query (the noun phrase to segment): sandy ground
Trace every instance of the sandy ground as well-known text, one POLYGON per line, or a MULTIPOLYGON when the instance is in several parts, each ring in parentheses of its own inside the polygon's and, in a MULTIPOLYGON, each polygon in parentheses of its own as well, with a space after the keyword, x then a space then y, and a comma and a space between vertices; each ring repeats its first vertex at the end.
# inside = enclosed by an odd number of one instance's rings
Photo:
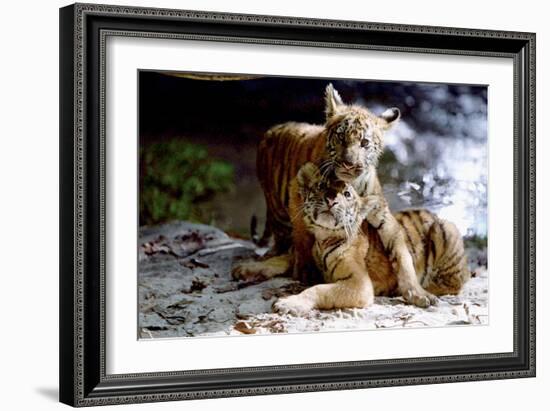
POLYGON ((236 261, 254 256, 261 252, 250 242, 231 238, 221 231, 213 227, 182 222, 166 225, 142 229, 140 234, 138 283, 139 293, 139 316, 138 333, 141 338, 153 338, 284 333, 389 328, 487 324, 489 320, 488 313, 488 280, 486 267, 478 263, 479 250, 470 250, 470 268, 476 273, 458 296, 442 296, 437 306, 423 309, 405 304, 401 298, 377 297, 373 305, 365 309, 351 309, 324 311, 315 310, 305 317, 297 317, 272 313, 271 307, 278 297, 296 293, 304 289, 300 283, 282 277, 259 283, 250 283, 232 280, 229 269, 236 261))

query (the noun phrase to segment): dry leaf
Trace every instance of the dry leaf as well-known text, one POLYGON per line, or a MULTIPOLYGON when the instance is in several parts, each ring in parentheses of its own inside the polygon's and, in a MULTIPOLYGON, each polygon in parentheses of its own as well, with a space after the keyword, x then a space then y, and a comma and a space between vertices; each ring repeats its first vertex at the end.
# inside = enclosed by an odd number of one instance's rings
POLYGON ((234 327, 234 329, 244 334, 254 334, 256 333, 256 329, 252 328, 249 324, 243 321, 239 321, 241 322, 236 323, 234 327))

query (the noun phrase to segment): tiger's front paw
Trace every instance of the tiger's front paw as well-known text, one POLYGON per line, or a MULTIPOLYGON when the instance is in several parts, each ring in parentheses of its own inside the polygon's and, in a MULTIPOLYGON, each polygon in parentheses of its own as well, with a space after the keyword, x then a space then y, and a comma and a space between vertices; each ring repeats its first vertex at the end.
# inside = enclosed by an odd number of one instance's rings
POLYGON ((387 204, 385 200, 382 196, 378 195, 370 195, 363 198, 363 204, 361 210, 361 214, 365 220, 366 219, 368 223, 375 227, 380 226, 384 220, 387 208, 387 204))
POLYGON ((314 309, 314 303, 310 300, 302 296, 298 295, 294 295, 286 297, 280 298, 273 304, 273 311, 282 314, 288 314, 296 316, 303 316, 310 312, 314 309))
POLYGON ((402 294, 405 301, 406 302, 421 308, 427 308, 438 304, 438 298, 420 287, 412 287, 405 290, 402 294))
POLYGON ((241 263, 234 265, 231 272, 232 278, 236 280, 249 281, 262 281, 266 279, 266 277, 263 272, 265 268, 261 262, 253 261, 246 261, 241 263))

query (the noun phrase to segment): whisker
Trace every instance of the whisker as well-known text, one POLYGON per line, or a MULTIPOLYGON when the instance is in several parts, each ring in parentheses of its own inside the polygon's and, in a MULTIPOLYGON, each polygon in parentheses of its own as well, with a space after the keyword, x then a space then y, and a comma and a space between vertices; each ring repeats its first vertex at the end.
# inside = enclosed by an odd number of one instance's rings
POLYGON ((298 218, 304 215, 304 212, 306 208, 306 204, 302 204, 298 209, 295 214, 295 215, 291 217, 291 222, 293 222, 298 218))

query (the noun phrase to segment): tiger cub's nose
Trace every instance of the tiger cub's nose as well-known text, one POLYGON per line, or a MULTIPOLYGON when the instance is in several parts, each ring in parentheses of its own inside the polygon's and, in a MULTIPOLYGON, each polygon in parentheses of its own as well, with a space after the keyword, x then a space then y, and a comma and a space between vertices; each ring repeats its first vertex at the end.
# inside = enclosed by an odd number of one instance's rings
POLYGON ((338 204, 335 197, 334 198, 326 197, 326 202, 330 210, 334 205, 338 204))

